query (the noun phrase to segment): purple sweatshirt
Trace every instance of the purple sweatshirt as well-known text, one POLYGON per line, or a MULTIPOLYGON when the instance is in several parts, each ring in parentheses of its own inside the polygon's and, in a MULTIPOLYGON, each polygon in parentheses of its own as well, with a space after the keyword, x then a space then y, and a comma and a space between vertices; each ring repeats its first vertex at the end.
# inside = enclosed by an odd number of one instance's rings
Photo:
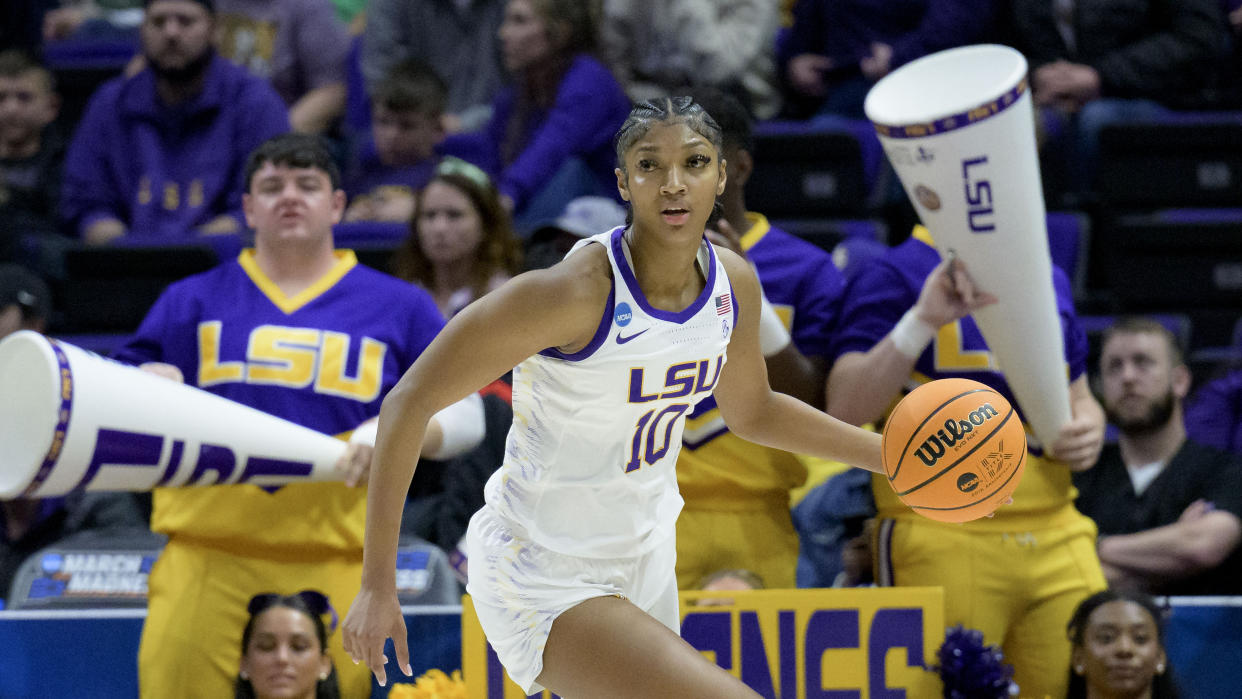
POLYGON ((501 160, 501 148, 517 102, 517 88, 510 86, 503 89, 494 101, 492 118, 483 130, 449 137, 439 147, 443 154, 454 155, 478 164, 496 179, 500 192, 512 197, 517 211, 571 158, 578 158, 588 166, 605 189, 615 186, 614 170, 616 163, 613 141, 614 135, 629 114, 631 104, 619 82, 601 62, 586 54, 578 54, 563 77, 551 108, 532 117, 525 130, 524 147, 516 158, 506 166, 501 160))
POLYGON ((836 69, 845 74, 856 74, 860 60, 871 53, 871 44, 877 42, 889 44, 894 49, 890 68, 895 69, 913 60, 940 50, 978 42, 988 37, 994 30, 997 0, 799 0, 794 10, 794 21, 790 36, 780 58, 782 63, 801 53, 817 53, 833 59, 836 69))
POLYGON ((209 66, 202 93, 181 105, 169 108, 157 98, 154 73, 149 68, 128 79, 119 77, 106 83, 93 95, 72 139, 66 158, 61 206, 62 217, 79 235, 95 221, 116 217, 128 226, 130 236, 168 241, 193 236, 195 228, 222 214, 232 214, 245 229, 241 206, 245 162, 250 152, 268 138, 290 131, 285 103, 265 81, 217 56, 209 66))

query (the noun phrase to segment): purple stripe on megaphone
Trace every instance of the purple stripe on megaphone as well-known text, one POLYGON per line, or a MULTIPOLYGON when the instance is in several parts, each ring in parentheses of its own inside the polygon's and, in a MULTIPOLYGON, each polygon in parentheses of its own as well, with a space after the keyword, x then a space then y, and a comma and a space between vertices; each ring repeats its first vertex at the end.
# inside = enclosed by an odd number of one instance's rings
POLYGON ((1017 102, 1027 88, 1027 80, 1024 76, 1014 87, 1006 91, 996 98, 971 109, 928 122, 908 125, 888 125, 877 123, 873 124, 880 135, 895 139, 918 138, 945 133, 978 123, 1003 111, 1017 102))
POLYGON ((52 472, 62 452, 72 411, 74 384, 73 377, 68 358, 58 343, 48 338, 58 363, 61 382, 61 403, 52 443, 39 469, 29 485, 23 492, 22 497, 29 497, 44 483, 52 472))

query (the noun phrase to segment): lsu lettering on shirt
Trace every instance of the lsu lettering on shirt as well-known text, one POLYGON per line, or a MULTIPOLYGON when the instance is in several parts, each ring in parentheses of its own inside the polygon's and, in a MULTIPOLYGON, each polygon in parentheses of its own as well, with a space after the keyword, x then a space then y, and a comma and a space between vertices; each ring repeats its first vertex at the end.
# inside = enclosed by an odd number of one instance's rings
MULTIPOLYGON (((888 256, 875 261, 848 283, 837 339, 833 346, 834 358, 849 352, 865 352, 885 337, 906 310, 915 305, 924 281, 941 259, 926 229, 919 226, 912 237, 894 248, 888 256)), ((941 327, 927 349, 919 357, 905 389, 940 378, 963 377, 982 382, 1005 396, 1020 414, 1020 407, 973 318, 969 316, 941 327)), ((998 509, 995 517, 975 521, 970 525, 978 529, 1034 528, 1057 525, 1052 515, 1069 515, 1075 493, 1068 468, 1061 465, 1045 464, 1042 450, 1028 427, 1029 464, 1010 505, 998 509)), ((1058 314, 1061 322, 1068 382, 1078 378, 1086 371, 1087 341, 1073 307, 1071 286, 1065 273, 1054 265, 1053 278, 1058 314)), ((897 499, 884 476, 873 479, 873 490, 881 517, 919 517, 897 499)))
POLYGON ((676 313, 652 308, 639 287, 625 249, 624 227, 580 241, 569 255, 591 244, 604 245, 611 263, 613 287, 595 335, 587 347, 571 355, 550 348, 523 361, 513 372, 514 423, 509 433, 504 464, 486 483, 485 500, 494 511, 521 529, 537 544, 564 554, 596 558, 641 556, 671 536, 683 503, 677 488, 675 465, 680 447, 685 416, 712 392, 720 376, 738 311, 729 280, 711 245, 704 240, 696 261, 706 285, 690 306, 676 313))
MULTIPOLYGON (((353 251, 337 251, 337 264, 319 280, 297 296, 287 297, 259 268, 250 249, 236 260, 170 285, 157 301, 134 336, 115 357, 128 363, 163 362, 178 366, 188 384, 327 434, 342 435, 378 413, 382 398, 437 334, 445 323, 429 294, 416 286, 357 264, 353 251)), ((342 483, 295 483, 276 489, 263 489, 250 484, 157 489, 152 524, 157 531, 248 549, 256 554, 286 556, 309 550, 361 550, 365 516, 365 488, 347 488, 342 483)))

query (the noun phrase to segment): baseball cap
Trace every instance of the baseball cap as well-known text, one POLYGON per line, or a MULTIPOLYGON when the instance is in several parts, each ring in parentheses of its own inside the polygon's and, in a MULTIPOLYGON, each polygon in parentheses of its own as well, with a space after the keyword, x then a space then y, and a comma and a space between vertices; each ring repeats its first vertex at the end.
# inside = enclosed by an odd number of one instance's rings
POLYGON ((570 201, 559 217, 536 228, 531 237, 539 237, 553 231, 564 231, 581 238, 586 238, 612 229, 625 224, 626 209, 611 198, 600 196, 581 196, 570 201))
POLYGON ((19 306, 25 319, 48 319, 52 312, 50 291, 46 283, 35 274, 16 264, 0 264, 0 310, 14 303, 19 306))

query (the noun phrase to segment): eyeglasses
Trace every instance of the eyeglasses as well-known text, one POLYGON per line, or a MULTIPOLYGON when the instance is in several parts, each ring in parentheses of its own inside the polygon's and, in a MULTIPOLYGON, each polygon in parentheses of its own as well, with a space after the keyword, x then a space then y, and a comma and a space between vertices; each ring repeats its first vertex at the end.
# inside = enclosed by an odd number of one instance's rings
POLYGON ((492 186, 491 179, 484 170, 469 162, 453 156, 445 156, 435 168, 435 175, 456 175, 466 178, 478 186, 486 189, 492 186))
POLYGON ((291 595, 283 595, 276 593, 260 593, 251 598, 247 607, 248 613, 252 616, 256 615, 291 598, 297 598, 301 600, 310 612, 318 616, 330 614, 331 618, 328 633, 334 632, 338 624, 338 614, 331 604, 327 596, 316 590, 306 589, 291 595))

